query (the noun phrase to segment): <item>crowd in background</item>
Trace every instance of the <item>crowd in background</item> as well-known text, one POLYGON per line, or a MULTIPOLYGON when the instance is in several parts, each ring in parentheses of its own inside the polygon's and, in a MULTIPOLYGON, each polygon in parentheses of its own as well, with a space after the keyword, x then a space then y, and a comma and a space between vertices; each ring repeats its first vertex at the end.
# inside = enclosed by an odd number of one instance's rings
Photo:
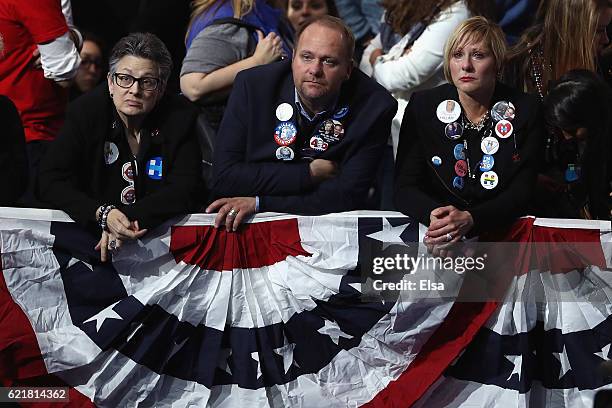
MULTIPOLYGON (((113 210, 69 184, 72 169, 59 169, 56 162, 69 160, 67 154, 80 154, 78 147, 87 144, 78 133, 108 126, 111 136, 123 122, 124 133, 136 137, 137 144, 101 144, 90 149, 102 149, 107 165, 116 162, 125 175, 113 188, 121 192, 120 216, 104 219, 104 223, 114 223, 121 239, 135 238, 156 222, 133 223, 136 189, 158 197, 148 206, 146 219, 161 219, 183 209, 204 209, 215 197, 208 192, 212 152, 237 75, 244 70, 295 58, 296 40, 310 20, 325 15, 340 17, 350 28, 354 39, 353 64, 385 88, 399 102, 374 182, 368 192, 367 209, 405 209, 394 204, 394 182, 402 135, 410 131, 404 122, 414 94, 453 81, 445 66, 445 45, 458 27, 472 16, 482 16, 502 27, 508 49, 500 59, 496 79, 513 89, 533 95, 544 105, 539 114, 546 123, 540 151, 534 155, 538 176, 530 212, 555 217, 610 218, 611 101, 607 84, 612 83, 612 55, 608 34, 612 17, 611 0, 381 0, 217 0, 127 1, 44 0, 35 6, 21 0, 0 0, 0 29, 3 51, 0 61, 0 89, 4 129, 0 144, 0 174, 4 187, 0 197, 0 205, 69 208, 68 201, 78 200, 83 220, 95 215, 96 225, 113 210), (200 172, 183 167, 194 183, 177 182, 163 193, 138 176, 138 157, 146 150, 153 159, 161 154, 155 150, 159 132, 178 132, 194 139, 188 143, 164 138, 160 145, 172 144, 175 166, 198 161, 193 152, 206 156, 200 172), (133 122, 125 111, 141 108, 122 93, 136 82, 139 87, 151 92, 151 117, 133 122), (160 212, 158 207, 177 200, 190 201, 186 188, 200 190, 193 203, 160 212), (192 120, 198 124, 200 141, 180 124, 192 120), (155 62, 152 68, 139 63, 125 65, 130 56, 155 62), (155 36, 124 40, 129 33, 151 33, 155 36), (73 138, 51 146, 61 131, 73 138), (63 182, 66 190, 48 191, 54 182, 63 182), (104 103, 93 102, 89 95, 103 94, 104 103), (171 123, 151 123, 167 114, 171 123), (117 42, 131 51, 118 55, 117 42), (73 120, 65 123, 69 101, 73 120), (174 102, 161 104, 162 96, 172 96, 174 102), (165 76, 150 73, 164 66, 165 76), (150 141, 144 141, 141 130, 149 132, 150 141)), ((108 195, 113 176, 96 172, 80 183, 95 183, 96 195, 108 195)), ((429 117, 410 121, 410 128, 420 127, 429 117)))

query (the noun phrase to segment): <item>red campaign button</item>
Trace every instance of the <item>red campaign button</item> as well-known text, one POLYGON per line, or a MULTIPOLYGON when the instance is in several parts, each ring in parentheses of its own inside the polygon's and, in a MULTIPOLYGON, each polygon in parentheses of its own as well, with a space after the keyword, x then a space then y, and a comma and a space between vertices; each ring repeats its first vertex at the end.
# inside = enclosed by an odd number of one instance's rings
POLYGON ((455 172, 459 177, 463 177, 467 175, 468 171, 467 161, 463 160, 458 160, 455 164, 455 172))

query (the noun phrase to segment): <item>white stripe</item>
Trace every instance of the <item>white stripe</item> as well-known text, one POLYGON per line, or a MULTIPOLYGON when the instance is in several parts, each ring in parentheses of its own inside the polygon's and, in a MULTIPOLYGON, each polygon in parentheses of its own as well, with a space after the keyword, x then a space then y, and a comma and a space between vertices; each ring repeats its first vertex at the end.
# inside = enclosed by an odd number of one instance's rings
POLYGON ((534 381, 530 390, 526 394, 522 394, 515 390, 502 388, 495 385, 484 384, 456 379, 451 377, 443 377, 427 391, 425 395, 415 404, 414 408, 442 407, 449 408, 462 408, 473 407, 486 408, 509 407, 536 407, 559 408, 563 407, 574 408, 592 408, 595 392, 604 389, 612 389, 612 385, 604 386, 595 390, 581 390, 577 388, 561 389, 550 389, 543 387, 539 381, 534 381))
POLYGON ((578 229, 599 230, 607 232, 611 231, 611 225, 610 221, 591 220, 573 219, 560 219, 540 218, 536 218, 533 225, 541 227, 566 228, 571 229, 578 229))

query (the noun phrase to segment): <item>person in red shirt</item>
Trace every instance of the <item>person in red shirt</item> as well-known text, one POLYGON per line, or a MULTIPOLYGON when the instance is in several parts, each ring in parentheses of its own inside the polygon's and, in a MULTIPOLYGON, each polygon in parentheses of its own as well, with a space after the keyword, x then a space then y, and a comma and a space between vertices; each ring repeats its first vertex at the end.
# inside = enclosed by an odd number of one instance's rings
MULTIPOLYGON (((26 138, 30 171, 31 176, 36 175, 38 161, 46 148, 47 141, 52 141, 62 126, 68 95, 68 87, 79 66, 80 58, 68 26, 59 0, 41 0, 34 2, 19 0, 0 0, 0 34, 4 41, 4 52, 0 62, 0 93, 9 97, 16 106, 20 115, 26 138), (40 53, 40 65, 36 63, 38 53, 40 53)), ((23 204, 29 205, 32 201, 35 177, 31 177, 31 185, 23 204)))

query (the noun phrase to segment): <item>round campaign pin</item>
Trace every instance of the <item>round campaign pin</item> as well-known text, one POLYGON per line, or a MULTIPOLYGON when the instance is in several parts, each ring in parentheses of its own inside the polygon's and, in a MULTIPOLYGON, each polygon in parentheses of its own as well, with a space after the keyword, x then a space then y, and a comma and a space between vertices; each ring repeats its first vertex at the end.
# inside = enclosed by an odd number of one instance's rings
POLYGON ((349 110, 348 106, 343 106, 331 117, 334 119, 340 119, 347 115, 349 111, 349 110))
POLYGON ((462 136, 463 132, 463 128, 462 125, 457 122, 453 122, 448 124, 447 124, 445 128, 445 133, 446 137, 452 140, 454 140, 458 139, 462 136))
POLYGON ((457 101, 451 100, 445 100, 438 105, 436 112, 437 117, 441 122, 445 123, 449 123, 454 122, 459 118, 461 113, 461 109, 460 105, 457 101))
POLYGON ((293 160, 294 156, 294 150, 287 146, 280 146, 276 151, 276 158, 280 160, 283 160, 288 161, 293 160))
POLYGON ((322 123, 318 130, 319 135, 325 142, 330 143, 337 143, 343 138, 344 134, 344 128, 341 122, 334 120, 328 119, 322 123))
POLYGON ((464 181, 463 177, 455 176, 453 180, 453 187, 459 190, 462 190, 464 187, 464 181))
POLYGON ((464 177, 468 172, 468 166, 466 161, 464 160, 459 160, 455 163, 454 170, 455 168, 455 173, 460 177, 464 177))
POLYGON ((136 200, 135 190, 133 185, 131 185, 124 188, 121 193, 121 201, 124 205, 128 205, 133 204, 136 200))
POLYGON ((499 179, 495 171, 486 171, 488 172, 484 172, 481 176, 480 181, 482 187, 489 190, 493 189, 498 185, 499 179))
POLYGON ((513 132, 513 127, 511 122, 507 120, 500 120, 495 126, 495 132, 498 137, 503 139, 507 138, 511 136, 513 132))
POLYGON ((276 116, 278 120, 283 121, 287 121, 291 119, 293 115, 293 108, 291 104, 287 103, 281 103, 276 109, 276 116))
POLYGON ((282 146, 286 146, 292 143, 296 140, 297 134, 297 129, 295 125, 291 122, 281 122, 275 129, 274 138, 277 144, 282 146))
POLYGON ((464 145, 460 143, 454 146, 454 151, 453 151, 455 159, 458 160, 465 160, 466 156, 465 157, 464 145))
POLYGON ((106 164, 109 165, 113 163, 118 159, 119 155, 119 151, 117 146, 115 143, 106 141, 104 145, 104 159, 106 164))
POLYGON ((505 120, 512 121, 515 116, 515 107, 511 102, 507 101, 497 101, 493 106, 491 110, 491 116, 495 122, 500 122, 498 121, 505 120))
POLYGON ((312 149, 320 151, 324 151, 328 149, 329 145, 319 137, 314 136, 312 137, 311 137, 309 145, 312 149))
POLYGON ((133 182, 134 178, 134 176, 132 168, 132 164, 131 162, 127 162, 122 165, 122 176, 124 180, 129 182, 133 182))
POLYGON ((433 156, 431 159, 433 165, 437 167, 441 165, 442 163, 442 159, 438 156, 433 156))
POLYGON ((488 137, 483 138, 481 142, 481 149, 484 154, 494 155, 499 149, 499 142, 496 138, 492 136, 488 136, 488 137))
POLYGON ((492 169, 494 165, 494 158, 492 155, 484 154, 482 158, 480 165, 480 170, 484 172, 488 171, 492 169))

